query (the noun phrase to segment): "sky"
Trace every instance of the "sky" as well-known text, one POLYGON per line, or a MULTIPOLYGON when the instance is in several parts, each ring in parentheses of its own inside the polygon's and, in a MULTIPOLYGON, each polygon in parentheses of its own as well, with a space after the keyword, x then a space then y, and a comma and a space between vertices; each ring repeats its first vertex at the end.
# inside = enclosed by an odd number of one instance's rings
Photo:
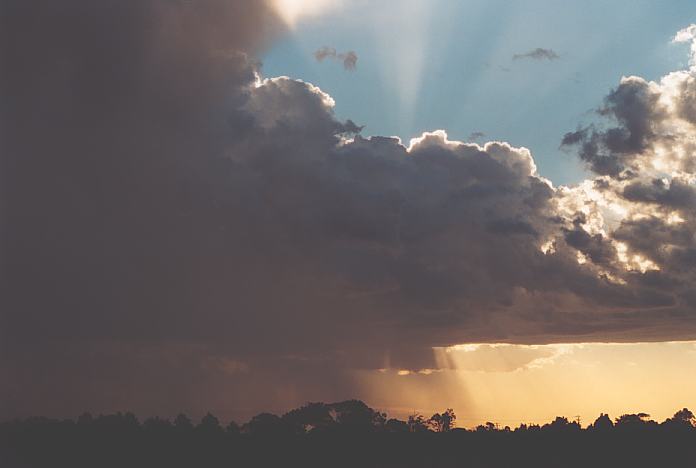
POLYGON ((466 141, 474 132, 486 133, 483 140, 496 139, 531 148, 542 175, 559 184, 576 183, 587 176, 574 157, 559 148, 562 136, 580 122, 592 120, 591 112, 620 76, 633 74, 653 80, 686 64, 684 47, 671 44, 671 38, 696 11, 693 1, 673 1, 667 7, 658 1, 574 2, 496 0, 492 1, 406 0, 396 10, 391 3, 365 0, 328 2, 320 19, 310 17, 300 22, 291 36, 277 43, 263 55, 263 71, 270 76, 287 75, 314 83, 334 97, 337 115, 365 126, 364 133, 371 135, 396 135, 407 141, 427 129, 445 128, 454 139, 466 141), (323 46, 356 51, 360 61, 354 72, 346 74, 342 67, 316 61, 312 53, 323 46), (536 48, 553 49, 559 56, 554 60, 512 59, 536 48))
POLYGON ((0 8, 0 416, 66 416, 122 410, 170 417, 183 410, 195 416, 213 410, 224 418, 243 419, 263 410, 281 412, 306 402, 358 398, 398 416, 453 407, 463 423, 540 421, 560 414, 589 421, 598 414, 644 411, 662 419, 684 406, 695 407, 696 273, 696 30, 696 8, 687 2, 484 2, 412 1, 400 2, 309 0, 88 1, 6 0, 0 8))

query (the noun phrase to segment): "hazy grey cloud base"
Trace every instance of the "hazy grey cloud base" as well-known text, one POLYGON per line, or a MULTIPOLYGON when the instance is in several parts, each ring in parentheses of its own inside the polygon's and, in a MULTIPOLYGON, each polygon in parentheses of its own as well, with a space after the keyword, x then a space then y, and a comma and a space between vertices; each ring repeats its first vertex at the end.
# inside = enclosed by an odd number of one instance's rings
POLYGON ((261 79, 253 56, 282 26, 264 2, 87 1, 31 2, 9 0, 0 4, 0 141, 2 269, 0 273, 0 415, 37 413, 71 415, 80 410, 130 409, 165 414, 184 409, 242 405, 292 406, 307 400, 351 398, 350 369, 435 367, 431 347, 467 342, 533 342, 694 338, 696 299, 692 291, 696 259, 691 104, 694 71, 678 72, 659 84, 626 78, 598 111, 616 126, 581 128, 563 138, 599 176, 577 187, 555 187, 537 173, 530 151, 497 142, 480 145, 448 141, 444 132, 426 133, 407 148, 393 137, 362 138, 356 124, 335 119, 332 98, 310 84, 285 78, 261 79), (652 171, 656 160, 677 172, 652 171))

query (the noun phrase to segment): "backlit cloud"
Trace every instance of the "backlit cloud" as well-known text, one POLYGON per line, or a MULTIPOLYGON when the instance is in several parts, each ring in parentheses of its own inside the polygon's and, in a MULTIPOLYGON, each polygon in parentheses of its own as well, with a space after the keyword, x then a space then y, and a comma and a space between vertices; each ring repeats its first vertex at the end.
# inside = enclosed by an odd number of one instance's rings
MULTIPOLYGON (((55 412, 78 407, 184 409, 221 384, 232 398, 249 395, 290 405, 330 393, 332 400, 351 397, 350 372, 381 369, 414 371, 439 368, 432 350, 462 343, 549 343, 604 340, 675 339, 696 335, 696 278, 694 121, 695 71, 677 71, 653 83, 637 77, 624 78, 597 111, 603 122, 571 132, 563 139, 597 175, 577 186, 557 187, 539 173, 530 150, 504 142, 466 143, 450 139, 445 131, 424 132, 405 145, 397 138, 360 135, 360 126, 334 116, 334 99, 315 85, 286 77, 265 78, 254 56, 284 27, 272 4, 248 1, 148 2, 113 1, 108 9, 87 0, 68 0, 71 6, 10 0, 0 5, 0 124, 2 128, 2 238, 0 372, 0 396, 6 413, 55 412)), ((545 350, 533 350, 513 368, 553 357, 545 350)))

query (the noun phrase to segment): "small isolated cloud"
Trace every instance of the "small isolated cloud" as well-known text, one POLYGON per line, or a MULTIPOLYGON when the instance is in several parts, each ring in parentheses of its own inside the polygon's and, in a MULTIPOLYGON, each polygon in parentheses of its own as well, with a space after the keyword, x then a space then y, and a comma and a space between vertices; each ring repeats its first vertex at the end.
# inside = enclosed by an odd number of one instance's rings
POLYGON ((313 53, 317 61, 322 62, 327 59, 338 60, 342 62, 345 69, 352 71, 356 69, 358 57, 355 51, 348 51, 343 53, 337 52, 335 48, 324 46, 313 53))
POLYGON ((537 48, 522 54, 517 54, 513 55, 513 60, 527 59, 538 60, 547 60, 551 61, 559 59, 560 57, 555 51, 551 49, 541 48, 537 48))
POLYGON ((355 70, 358 58, 356 53, 353 51, 349 51, 344 54, 339 54, 339 59, 343 61, 344 68, 348 70, 355 70))
POLYGON ((317 61, 322 62, 328 58, 336 58, 337 54, 336 49, 324 46, 313 53, 317 61))

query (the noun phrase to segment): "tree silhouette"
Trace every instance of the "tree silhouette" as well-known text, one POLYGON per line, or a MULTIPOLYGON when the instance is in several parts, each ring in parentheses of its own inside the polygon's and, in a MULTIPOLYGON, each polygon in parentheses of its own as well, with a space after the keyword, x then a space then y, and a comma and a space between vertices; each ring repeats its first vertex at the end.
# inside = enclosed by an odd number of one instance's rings
POLYGON ((241 430, 240 426, 234 421, 230 421, 225 427, 225 432, 228 434, 232 435, 236 435, 240 434, 241 430))
POLYGON ((331 427, 337 424, 336 417, 336 413, 331 406, 323 403, 308 403, 307 405, 293 410, 282 416, 283 421, 296 433, 304 433, 316 430, 323 430, 331 427))
POLYGON ((497 424, 496 424, 492 422, 486 422, 485 424, 477 426, 476 429, 477 432, 490 432, 497 431, 497 424))
POLYGON ((178 429, 182 431, 188 431, 193 429, 193 424, 191 420, 187 416, 183 414, 179 414, 174 421, 174 426, 178 429))
POLYGON ((201 420, 198 425, 195 429, 200 432, 212 434, 217 433, 222 433, 222 428, 220 422, 217 418, 210 413, 207 413, 201 420))
POLYGON ((424 432, 429 430, 427 422, 423 416, 419 414, 415 414, 409 416, 407 424, 410 432, 424 432))
POLYGON ((427 421, 427 425, 435 432, 449 432, 454 426, 456 418, 455 412, 451 408, 441 413, 437 413, 433 414, 429 420, 427 421))
POLYGON ((383 427, 386 422, 386 414, 375 411, 369 407, 363 402, 359 400, 349 400, 343 402, 331 404, 331 407, 336 414, 336 419, 338 423, 345 427, 368 430, 383 427))
POLYGON ((614 424, 610 418, 607 414, 601 413, 599 417, 593 423, 590 428, 594 430, 601 431, 606 431, 611 430, 614 426, 614 424))
POLYGON ((608 415, 602 413, 587 429, 561 415, 543 426, 521 424, 512 431, 507 425, 501 430, 493 421, 480 425, 473 430, 453 428, 456 417, 452 408, 426 419, 420 414, 411 415, 407 421, 391 418, 356 399, 337 403, 309 403, 280 417, 269 413, 258 414, 241 426, 231 422, 224 428, 213 414, 206 414, 195 427, 186 415, 178 415, 172 422, 158 417, 147 418, 142 424, 132 413, 93 416, 86 412, 75 421, 38 418, 0 423, 0 468, 68 468, 159 468, 222 467, 226 466, 265 467, 287 466, 347 468, 357 466, 395 468, 456 466, 521 467, 657 467, 692 466, 696 453, 696 419, 690 409, 681 409, 661 424, 652 421, 647 413, 633 413, 620 415, 614 424, 608 415))
POLYGON ((386 421, 385 428, 388 432, 400 433, 409 432, 410 430, 409 423, 393 418, 386 421))
POLYGON ((649 419, 650 415, 646 413, 640 413, 630 414, 626 414, 622 415, 616 419, 615 426, 618 428, 642 428, 658 424, 649 419))
POLYGON ((677 411, 671 420, 674 421, 678 421, 687 425, 692 426, 696 425, 696 418, 693 412, 686 408, 682 408, 684 409, 677 411))
POLYGON ((541 428, 544 430, 557 431, 579 430, 580 426, 576 421, 571 422, 565 417, 559 417, 561 416, 555 418, 555 420, 548 424, 546 424, 541 428))
POLYGON ((284 426, 280 417, 276 415, 268 413, 262 413, 255 416, 248 422, 242 426, 242 432, 246 434, 257 435, 278 435, 284 432, 284 426))

